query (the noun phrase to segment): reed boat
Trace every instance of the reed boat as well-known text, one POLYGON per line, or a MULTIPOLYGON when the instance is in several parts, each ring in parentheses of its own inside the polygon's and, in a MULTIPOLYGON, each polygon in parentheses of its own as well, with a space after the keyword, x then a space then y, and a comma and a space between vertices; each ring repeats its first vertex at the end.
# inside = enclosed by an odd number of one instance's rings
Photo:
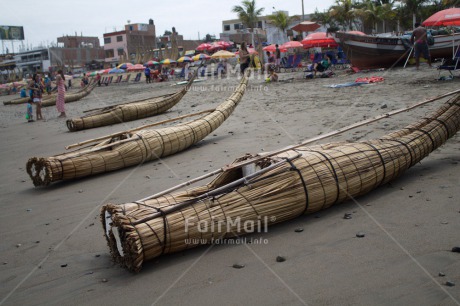
MULTIPOLYGON (((25 97, 19 98, 12 100, 3 102, 4 105, 16 105, 23 104, 27 103, 30 98, 29 96, 25 97)), ((42 100, 43 101, 45 101, 50 99, 56 95, 57 94, 53 93, 50 95, 44 94, 42 100)))
POLYGON ((460 90, 456 90, 455 95, 430 116, 377 139, 355 142, 340 142, 308 146, 312 142, 377 121, 433 101, 424 101, 411 107, 391 112, 309 140, 294 146, 290 146, 274 152, 242 156, 233 163, 211 173, 134 202, 122 204, 105 204, 101 211, 101 221, 113 260, 132 271, 138 272, 144 263, 161 255, 185 250, 200 245, 253 232, 304 214, 310 214, 366 193, 397 178, 454 135, 460 128, 460 90), (215 179, 206 185, 180 190, 184 187, 215 175, 215 179))
POLYGON ((66 121, 69 131, 77 131, 126 122, 149 117, 166 112, 168 110, 180 102, 180 101, 190 88, 196 76, 196 71, 194 75, 187 83, 185 87, 174 93, 127 103, 123 103, 102 108, 95 109, 87 111, 90 114, 77 118, 73 118, 66 121))
MULTIPOLYGON (((96 86, 98 84, 94 83, 93 83, 86 86, 74 93, 70 93, 66 92, 65 97, 65 103, 69 103, 78 101, 85 97, 89 95, 96 86)), ((42 101, 42 106, 45 107, 57 105, 56 104, 57 95, 52 95, 51 98, 46 100, 42 101)))
POLYGON ((55 181, 75 179, 137 165, 182 151, 203 139, 222 124, 232 113, 243 97, 248 81, 248 76, 244 76, 232 95, 216 108, 210 110, 140 127, 132 130, 117 133, 68 146, 67 149, 83 146, 92 143, 89 146, 69 152, 43 158, 33 157, 28 160, 26 168, 35 186, 45 186, 55 181), (208 113, 195 120, 169 127, 154 129, 148 129, 150 127, 175 120, 179 120, 197 114, 208 113))
MULTIPOLYGON (((386 37, 354 34, 345 32, 336 32, 334 38, 343 49, 347 57, 350 61, 352 65, 361 69, 386 68, 404 64, 411 51, 411 46, 409 40, 409 36, 394 36, 386 37)), ((440 35, 432 36, 434 40, 434 44, 429 46, 431 59, 442 58, 451 58, 460 44, 460 32, 449 35, 440 35)))
MULTIPOLYGON (((73 93, 66 92, 65 99, 65 103, 69 103, 77 101, 89 95, 96 85, 94 83, 86 86, 73 93)), ((56 104, 57 94, 55 92, 49 95, 43 93, 42 102, 42 107, 52 106, 56 104)), ((23 97, 25 98, 20 98, 10 101, 5 101, 3 105, 14 105, 27 103, 30 97, 23 97)))

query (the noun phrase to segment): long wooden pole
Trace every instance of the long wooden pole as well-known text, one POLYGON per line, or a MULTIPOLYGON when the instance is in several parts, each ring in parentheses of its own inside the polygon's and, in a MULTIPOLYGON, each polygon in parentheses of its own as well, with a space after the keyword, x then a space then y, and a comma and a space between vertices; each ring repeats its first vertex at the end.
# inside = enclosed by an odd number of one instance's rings
POLYGON ((292 145, 276 151, 269 152, 263 155, 233 164, 228 165, 209 173, 172 187, 168 189, 135 202, 140 202, 155 198, 174 191, 215 175, 256 162, 262 159, 285 152, 310 143, 336 135, 337 135, 355 128, 375 122, 385 118, 388 118, 394 115, 414 109, 423 105, 449 96, 460 93, 460 89, 432 98, 428 99, 422 102, 417 103, 411 106, 397 110, 352 124, 343 128, 318 136, 308 139, 296 145, 292 145))
MULTIPOLYGON (((190 205, 202 199, 210 197, 216 196, 229 189, 240 185, 241 184, 245 183, 251 179, 276 168, 279 167, 289 161, 291 161, 301 156, 301 154, 297 154, 299 155, 289 158, 283 159, 265 168, 255 172, 251 174, 219 187, 213 190, 204 193, 191 200, 187 200, 176 205, 167 208, 160 212, 152 214, 145 218, 137 220, 132 224, 135 225, 154 219, 162 215, 168 214, 190 205)), ((154 197, 150 197, 142 200, 136 201, 136 203, 142 202, 149 199, 154 197)))
POLYGON ((90 143, 91 143, 118 136, 128 133, 145 129, 146 128, 163 124, 175 121, 194 116, 200 115, 206 113, 210 113, 216 110, 214 109, 211 109, 199 112, 181 116, 150 124, 145 125, 132 129, 119 132, 101 137, 88 140, 67 146, 66 145, 65 149, 70 149, 90 143))

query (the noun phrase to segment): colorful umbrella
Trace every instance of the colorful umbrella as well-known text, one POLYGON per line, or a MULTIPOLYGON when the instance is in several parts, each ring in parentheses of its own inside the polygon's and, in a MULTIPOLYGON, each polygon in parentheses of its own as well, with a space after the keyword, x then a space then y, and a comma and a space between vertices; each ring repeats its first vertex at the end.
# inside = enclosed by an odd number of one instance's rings
POLYGON ((310 34, 304 39, 301 42, 304 47, 304 48, 323 47, 329 47, 333 48, 338 46, 338 45, 332 36, 328 36, 327 33, 323 32, 315 32, 317 33, 312 33, 310 34))
POLYGON ((143 65, 147 66, 151 66, 158 65, 159 63, 159 62, 151 60, 149 61, 143 65))
POLYGON ((117 73, 124 73, 125 71, 126 70, 115 68, 111 69, 108 73, 110 74, 117 73))
POLYGON ((199 51, 209 50, 209 49, 213 47, 209 44, 205 43, 201 44, 195 49, 199 51))
POLYGON ((96 71, 92 71, 94 72, 89 72, 85 74, 90 77, 94 76, 99 72, 96 71))
POLYGON ((131 66, 133 66, 133 64, 129 63, 121 63, 123 64, 119 64, 116 68, 121 69, 126 69, 131 66))
MULTIPOLYGON (((267 46, 263 48, 264 51, 275 52, 276 50, 276 45, 274 44, 267 46)), ((279 45, 280 52, 287 52, 287 49, 283 48, 282 49, 279 45)))
POLYGON ((210 57, 214 58, 230 58, 235 57, 235 54, 231 52, 223 50, 219 51, 215 53, 210 57))
POLYGON ((200 54, 198 54, 192 57, 193 60, 195 61, 204 60, 208 60, 212 58, 208 55, 203 53, 200 54))
POLYGON ((160 63, 164 65, 168 65, 176 62, 176 61, 169 59, 165 59, 160 62, 160 63))
POLYGON ((320 25, 315 22, 308 21, 304 21, 291 28, 293 30, 297 32, 309 32, 317 30, 319 27, 320 29, 320 25))
POLYGON ((193 60, 193 59, 187 56, 184 56, 180 58, 176 61, 180 63, 185 62, 192 62, 193 60))
POLYGON ((423 22, 424 27, 425 26, 460 26, 460 8, 451 8, 449 9, 443 10, 436 13, 431 16, 423 22))
POLYGON ((301 43, 297 41, 289 41, 287 42, 280 46, 280 47, 284 49, 299 48, 303 47, 302 43, 301 43))
POLYGON ((102 69, 104 70, 100 70, 99 73, 100 74, 108 74, 108 72, 112 69, 102 69))
POLYGON ((143 70, 146 68, 141 64, 135 64, 137 65, 133 65, 127 68, 127 71, 136 71, 143 70))

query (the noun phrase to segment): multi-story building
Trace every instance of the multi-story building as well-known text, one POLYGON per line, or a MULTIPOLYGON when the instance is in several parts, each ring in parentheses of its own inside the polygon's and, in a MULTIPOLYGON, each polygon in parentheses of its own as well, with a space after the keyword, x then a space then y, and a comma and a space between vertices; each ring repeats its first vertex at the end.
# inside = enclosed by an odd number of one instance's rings
POLYGON ((129 24, 125 25, 125 30, 113 32, 103 34, 104 39, 105 61, 107 65, 114 66, 119 63, 120 58, 133 60, 138 52, 145 52, 156 48, 156 39, 155 26, 153 21, 151 18, 148 24, 136 23, 138 24, 129 24))
POLYGON ((49 50, 48 48, 39 48, 33 50, 17 53, 14 57, 16 65, 19 69, 24 75, 44 71, 48 71, 51 65, 49 50))

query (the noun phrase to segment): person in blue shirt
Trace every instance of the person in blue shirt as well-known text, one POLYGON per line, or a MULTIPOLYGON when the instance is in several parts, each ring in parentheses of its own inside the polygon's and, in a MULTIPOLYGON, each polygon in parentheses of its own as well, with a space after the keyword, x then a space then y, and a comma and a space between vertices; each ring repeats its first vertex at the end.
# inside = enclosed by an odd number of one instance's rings
POLYGON ((151 74, 150 69, 149 67, 146 67, 144 71, 144 72, 146 79, 146 83, 151 83, 151 79, 150 74, 151 74))

